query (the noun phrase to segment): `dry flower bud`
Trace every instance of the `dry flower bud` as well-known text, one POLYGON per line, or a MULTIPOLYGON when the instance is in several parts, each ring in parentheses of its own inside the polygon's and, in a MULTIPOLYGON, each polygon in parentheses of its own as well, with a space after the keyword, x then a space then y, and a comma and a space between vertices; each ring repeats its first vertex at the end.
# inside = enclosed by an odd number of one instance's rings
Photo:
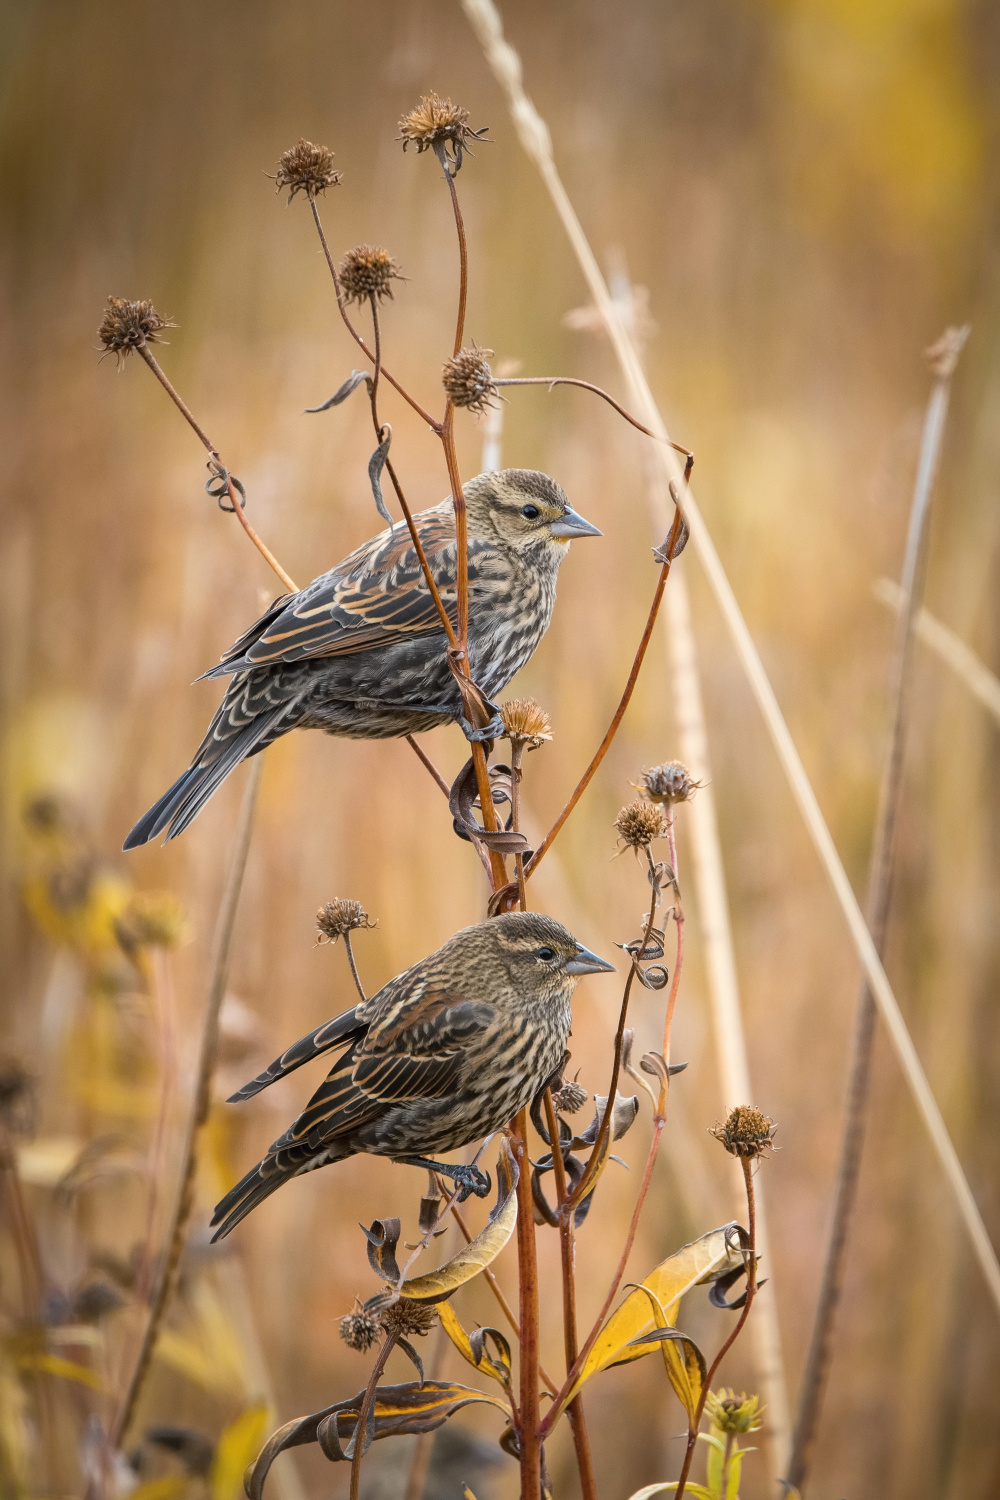
POLYGON ((316 922, 319 934, 318 941, 328 940, 331 944, 335 944, 338 938, 356 929, 371 929, 376 925, 364 910, 360 902, 347 898, 336 898, 319 909, 316 916, 316 922))
POLYGON ((575 1080, 565 1082, 552 1096, 554 1106, 557 1111, 564 1114, 575 1114, 584 1106, 589 1096, 588 1091, 575 1080))
POLYGON ((731 1111, 724 1124, 716 1125, 710 1132, 725 1148, 730 1154, 743 1159, 759 1158, 772 1148, 772 1142, 776 1127, 773 1121, 753 1106, 739 1106, 731 1111))
POLYGON ((763 1424, 762 1417, 764 1408, 760 1406, 758 1396, 741 1393, 738 1397, 732 1389, 721 1388, 718 1392, 709 1391, 706 1401, 706 1412, 714 1428, 723 1435, 735 1435, 758 1431, 763 1424))
POLYGON ((109 295, 104 317, 98 330, 98 336, 105 351, 116 355, 120 365, 130 353, 158 340, 161 330, 177 326, 159 315, 150 300, 133 301, 109 295))
POLYGON ((364 1353, 371 1349, 381 1335, 381 1326, 378 1319, 358 1302, 355 1311, 341 1318, 339 1326, 340 1337, 349 1347, 359 1352, 364 1353))
POLYGON ((277 171, 274 175, 277 192, 286 187, 290 189, 288 200, 289 204, 297 192, 305 191, 310 199, 341 180, 341 173, 333 168, 333 152, 327 147, 315 144, 303 138, 294 146, 285 151, 279 160, 277 171))
POLYGON ((391 283, 392 279, 402 279, 397 264, 386 250, 368 245, 361 245, 347 252, 343 258, 338 269, 338 279, 348 302, 355 301, 361 303, 373 296, 380 300, 385 297, 393 298, 391 283))
POLYGON ((679 760, 658 766, 642 773, 642 789, 651 800, 662 803, 674 803, 688 801, 701 784, 696 783, 687 769, 679 760))
POLYGON ((404 152, 409 145, 414 145, 418 154, 432 148, 452 163, 453 175, 460 169, 464 152, 468 150, 470 141, 485 142, 487 127, 473 129, 468 125, 469 115, 467 110, 439 97, 435 92, 422 97, 419 104, 398 122, 404 152))
POLYGON ((401 1337, 412 1335, 425 1336, 435 1325, 439 1316, 436 1307, 421 1301, 404 1297, 384 1309, 379 1316, 381 1327, 388 1334, 394 1334, 401 1337))
POLYGON ((615 826, 618 832, 620 841, 626 846, 634 849, 648 848, 653 839, 662 836, 664 829, 663 817, 659 807, 643 802, 637 801, 623 807, 615 820, 615 826))
POLYGON ((442 380, 447 397, 454 406, 480 413, 492 405, 492 397, 498 393, 487 357, 493 355, 494 350, 482 348, 474 344, 471 348, 464 349, 443 365, 442 380))
POLYGON ((141 949, 152 947, 174 948, 188 939, 189 930, 182 906, 172 892, 136 892, 114 924, 115 936, 123 951, 131 956, 141 949))
POLYGON ((529 750, 537 749, 545 741, 552 739, 551 724, 547 713, 531 698, 515 698, 507 700, 500 705, 500 715, 503 725, 503 736, 512 742, 525 744, 529 750))

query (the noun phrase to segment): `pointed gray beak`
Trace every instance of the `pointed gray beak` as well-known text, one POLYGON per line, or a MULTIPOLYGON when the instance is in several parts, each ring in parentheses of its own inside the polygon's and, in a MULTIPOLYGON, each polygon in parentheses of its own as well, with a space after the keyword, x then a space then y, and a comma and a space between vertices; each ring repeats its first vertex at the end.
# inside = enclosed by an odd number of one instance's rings
POLYGON ((614 972, 615 966, 602 959, 592 952, 581 945, 573 957, 565 964, 565 971, 569 974, 576 976, 603 972, 614 972))
POLYGON ((554 538, 567 539, 589 536, 599 536, 603 534, 599 529, 587 521, 570 507, 563 516, 550 525, 550 533, 554 538))

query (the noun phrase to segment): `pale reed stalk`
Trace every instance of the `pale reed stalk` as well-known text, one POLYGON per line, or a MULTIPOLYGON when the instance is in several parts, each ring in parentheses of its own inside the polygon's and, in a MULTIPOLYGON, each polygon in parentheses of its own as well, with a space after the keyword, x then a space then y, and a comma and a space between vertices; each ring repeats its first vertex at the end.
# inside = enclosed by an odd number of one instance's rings
MULTIPOLYGON (((742 667, 761 712, 794 797, 835 894, 919 1114, 937 1154, 996 1308, 1000 1314, 1000 1264, 861 910, 728 579, 692 493, 685 490, 684 509, 694 545, 735 646, 742 667)), ((620 319, 600 269, 554 164, 549 129, 523 90, 520 58, 504 39, 499 13, 491 0, 462 0, 463 9, 507 98, 509 110, 523 147, 539 170, 579 262, 643 421, 661 439, 653 448, 666 480, 682 492, 683 476, 636 351, 620 319)))
MULTIPOLYGON (((1000 723, 1000 680, 960 638, 923 606, 915 616, 913 624, 914 634, 948 665, 993 717, 1000 723)), ((873 587, 874 596, 898 614, 905 605, 905 592, 898 583, 887 578, 877 580, 873 587)))

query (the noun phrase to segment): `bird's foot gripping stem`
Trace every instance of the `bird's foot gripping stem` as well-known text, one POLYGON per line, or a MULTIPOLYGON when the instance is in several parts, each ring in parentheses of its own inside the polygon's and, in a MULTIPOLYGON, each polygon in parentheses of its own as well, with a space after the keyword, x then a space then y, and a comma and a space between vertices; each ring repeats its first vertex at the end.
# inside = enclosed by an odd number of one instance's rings
POLYGON ((487 743, 491 745, 495 741, 503 737, 504 731, 503 722, 498 709, 492 704, 488 705, 494 712, 488 724, 481 728, 474 727, 464 716, 459 718, 459 723, 467 740, 471 743, 487 743))
POLYGON ((492 1188, 491 1176, 474 1165, 446 1164, 418 1156, 407 1156, 396 1158, 399 1163, 421 1167, 453 1180, 459 1189, 458 1202, 463 1202, 470 1196, 484 1197, 488 1196, 492 1188))

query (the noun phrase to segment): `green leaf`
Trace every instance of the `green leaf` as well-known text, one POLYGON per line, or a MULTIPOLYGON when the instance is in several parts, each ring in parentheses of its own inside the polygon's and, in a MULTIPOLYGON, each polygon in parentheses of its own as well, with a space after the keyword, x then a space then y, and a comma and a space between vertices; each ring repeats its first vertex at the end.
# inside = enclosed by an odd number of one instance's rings
POLYGON ((403 1297, 436 1302, 451 1296, 457 1288, 476 1276, 492 1262, 508 1242, 514 1230, 517 1217, 516 1187, 519 1173, 507 1140, 502 1137, 497 1162, 498 1196, 488 1224, 481 1233, 436 1271, 406 1281, 400 1289, 403 1297))
POLYGON ((249 1407, 225 1428, 218 1441, 209 1479, 212 1500, 233 1500, 241 1485, 245 1471, 260 1450, 270 1418, 267 1403, 258 1403, 249 1407))

